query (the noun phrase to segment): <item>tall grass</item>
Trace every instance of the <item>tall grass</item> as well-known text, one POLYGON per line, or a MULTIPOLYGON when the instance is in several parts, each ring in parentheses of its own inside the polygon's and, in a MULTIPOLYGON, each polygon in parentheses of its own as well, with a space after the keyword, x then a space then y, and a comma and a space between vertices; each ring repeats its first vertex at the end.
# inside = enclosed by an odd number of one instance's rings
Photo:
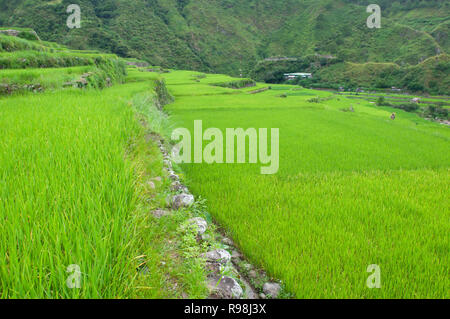
POLYGON ((130 263, 130 244, 133 234, 130 222, 130 213, 135 202, 133 169, 125 154, 130 138, 138 133, 139 127, 124 99, 131 94, 124 89, 106 90, 107 91, 60 92, 24 97, 14 97, 0 100, 0 213, 0 297, 5 298, 69 298, 73 297, 106 298, 126 297, 130 263), (82 289, 69 289, 66 285, 66 268, 73 263, 79 265, 82 272, 82 289))

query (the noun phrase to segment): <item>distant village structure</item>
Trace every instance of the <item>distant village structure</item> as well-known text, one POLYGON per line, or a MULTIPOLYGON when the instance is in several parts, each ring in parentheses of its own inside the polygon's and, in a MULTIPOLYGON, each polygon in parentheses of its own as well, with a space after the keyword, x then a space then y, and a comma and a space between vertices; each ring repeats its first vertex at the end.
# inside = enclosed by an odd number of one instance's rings
POLYGON ((297 78, 300 77, 303 79, 308 78, 308 79, 312 78, 312 73, 285 73, 284 76, 285 80, 292 80, 297 78))
POLYGON ((270 58, 265 58, 264 61, 272 62, 285 61, 298 61, 298 58, 292 57, 268 57, 270 58))

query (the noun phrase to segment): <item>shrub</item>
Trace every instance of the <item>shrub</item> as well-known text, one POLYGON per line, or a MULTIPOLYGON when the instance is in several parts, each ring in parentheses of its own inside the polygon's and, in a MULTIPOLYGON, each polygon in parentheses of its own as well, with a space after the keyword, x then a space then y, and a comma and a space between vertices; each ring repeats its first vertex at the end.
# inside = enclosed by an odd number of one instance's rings
POLYGON ((447 108, 444 108, 440 105, 429 104, 424 110, 423 116, 428 117, 443 119, 449 119, 449 112, 447 108))
POLYGON ((319 97, 314 97, 316 98, 312 98, 307 101, 307 102, 312 103, 319 103, 320 101, 319 97))
POLYGON ((376 104, 377 106, 381 106, 385 105, 386 101, 385 103, 385 98, 384 96, 380 96, 377 100, 376 104))
POLYGON ((250 79, 241 79, 243 80, 231 81, 232 82, 216 83, 212 85, 223 87, 235 89, 240 89, 246 87, 251 87, 256 85, 255 81, 254 81, 250 79))
POLYGON ((406 104, 394 105, 394 107, 404 110, 408 112, 412 112, 416 111, 420 108, 418 104, 416 103, 404 103, 406 104))

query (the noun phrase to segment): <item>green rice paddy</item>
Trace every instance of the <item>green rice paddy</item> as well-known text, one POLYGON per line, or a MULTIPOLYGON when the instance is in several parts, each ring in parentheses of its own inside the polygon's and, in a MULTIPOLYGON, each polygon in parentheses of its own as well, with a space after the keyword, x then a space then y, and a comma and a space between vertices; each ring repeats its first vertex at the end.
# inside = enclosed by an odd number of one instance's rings
POLYGON ((38 94, 27 94, 0 99, 0 226, 0 298, 179 298, 182 293, 193 298, 205 297, 203 270, 198 268, 194 259, 184 262, 166 259, 174 248, 166 242, 168 235, 177 246, 177 224, 187 216, 179 216, 174 220, 155 221, 149 213, 156 191, 147 187, 149 178, 162 173, 162 158, 156 145, 145 142, 144 131, 138 121, 134 109, 135 96, 152 93, 152 81, 118 85, 102 91, 69 89, 38 94), (71 275, 69 265, 77 265, 81 272, 80 289, 72 289, 66 284, 71 275), (179 287, 170 289, 174 275, 179 287), (146 268, 146 272, 137 272, 137 267, 146 268), (166 268, 160 269, 163 261, 167 264, 166 268))
POLYGON ((119 297, 124 291, 122 284, 128 265, 126 255, 131 234, 126 232, 129 215, 134 203, 133 174, 130 162, 124 161, 124 153, 130 136, 135 135, 138 127, 133 120, 133 112, 122 103, 113 103, 123 91, 117 89, 106 95, 93 91, 84 93, 69 91, 41 95, 14 97, 0 100, 0 130, 2 138, 0 142, 0 198, 1 222, 0 247, 2 262, 0 266, 1 289, 3 297, 16 298, 42 297, 46 298, 93 297, 119 297), (90 269, 84 290, 70 290, 63 284, 68 276, 65 268, 72 264, 77 264, 83 269, 90 269))
POLYGON ((448 298, 450 289, 450 235, 450 203, 449 199, 450 179, 450 131, 447 127, 424 120, 414 114, 387 108, 378 108, 367 101, 355 101, 328 92, 314 91, 292 86, 272 86, 272 90, 250 95, 251 89, 237 90, 207 86, 215 81, 222 82, 227 78, 218 76, 200 78, 195 72, 177 71, 164 76, 170 92, 175 96, 176 101, 166 107, 176 127, 185 127, 192 131, 194 120, 203 120, 203 128, 219 128, 224 132, 226 128, 280 128, 280 170, 275 176, 260 175, 260 164, 181 164, 186 179, 193 192, 207 199, 210 212, 236 242, 250 260, 265 269, 273 276, 282 280, 287 290, 297 298, 448 298), (381 289, 369 289, 366 285, 367 267, 372 264, 379 265, 381 272, 381 289), (390 117, 392 112, 397 112, 397 119, 393 122, 390 117), (318 96, 318 104, 310 100, 318 96), (355 112, 347 111, 351 105, 355 112))
POLYGON ((207 199, 209 211, 251 261, 282 281, 287 293, 297 298, 449 298, 450 203, 448 197, 450 160, 448 127, 427 121, 414 114, 388 108, 379 108, 364 100, 355 101, 329 92, 309 90, 289 85, 272 85, 270 91, 265 83, 237 90, 215 85, 238 80, 222 75, 209 75, 187 71, 174 71, 161 75, 129 68, 126 83, 102 90, 59 89, 63 81, 70 80, 89 70, 89 65, 67 68, 1 70, 2 83, 43 83, 52 90, 37 94, 21 94, 0 97, 0 298, 203 298, 207 296, 204 270, 189 248, 185 248, 177 226, 190 215, 177 214, 173 219, 155 220, 149 213, 163 198, 147 187, 150 176, 161 175, 162 159, 155 145, 146 141, 138 113, 145 113, 149 127, 163 134, 177 127, 193 128, 194 120, 203 120, 203 128, 280 128, 280 169, 276 175, 260 175, 261 164, 182 164, 183 175, 194 194, 207 199), (165 107, 170 123, 153 109, 153 82, 162 76, 176 101, 165 107), (82 289, 70 289, 66 286, 67 266, 76 264, 82 270, 82 289), (369 289, 366 285, 368 265, 379 264, 381 271, 381 289, 369 289), (397 112, 397 119, 392 121, 389 114, 397 112))

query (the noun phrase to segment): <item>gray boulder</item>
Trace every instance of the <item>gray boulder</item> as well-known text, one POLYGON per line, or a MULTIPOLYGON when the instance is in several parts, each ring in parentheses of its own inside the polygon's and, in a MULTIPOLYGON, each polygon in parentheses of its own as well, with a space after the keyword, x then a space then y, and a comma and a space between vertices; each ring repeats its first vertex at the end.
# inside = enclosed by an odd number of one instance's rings
POLYGON ((234 246, 234 244, 232 240, 229 238, 225 237, 222 239, 222 243, 224 243, 226 245, 230 246, 234 246))
POLYGON ((201 240, 206 241, 211 241, 212 239, 211 235, 207 234, 203 234, 202 236, 201 234, 201 240))
POLYGON ((212 278, 209 283, 209 287, 212 292, 219 298, 228 299, 240 299, 243 295, 243 289, 235 279, 227 276, 223 276, 222 278, 218 277, 212 278))
POLYGON ((172 201, 172 207, 177 210, 183 207, 189 207, 193 204, 195 200, 193 195, 187 194, 181 194, 173 196, 172 201))
POLYGON ((204 256, 208 262, 225 264, 231 260, 231 256, 229 252, 223 249, 216 249, 218 250, 211 251, 204 254, 204 256))
POLYGON ((266 296, 269 296, 273 298, 277 298, 281 290, 281 286, 277 283, 273 283, 270 282, 266 283, 265 283, 263 287, 263 291, 266 296))
POLYGON ((188 191, 187 187, 186 187, 178 181, 175 181, 171 183, 171 187, 170 187, 172 191, 176 192, 181 191, 185 193, 189 192, 188 191))
POLYGON ((207 223, 203 218, 197 217, 189 220, 188 221, 189 225, 195 225, 196 229, 197 227, 198 234, 199 236, 203 235, 206 232, 208 225, 207 223))
POLYGON ((164 159, 163 161, 166 167, 168 167, 170 169, 172 168, 172 164, 170 160, 164 159))
POLYGON ((233 263, 237 263, 241 260, 242 256, 242 255, 239 251, 235 250, 232 251, 232 256, 231 256, 233 263))
POLYGON ((248 274, 249 277, 253 279, 255 279, 259 276, 258 275, 257 271, 253 270, 250 270, 248 274))

